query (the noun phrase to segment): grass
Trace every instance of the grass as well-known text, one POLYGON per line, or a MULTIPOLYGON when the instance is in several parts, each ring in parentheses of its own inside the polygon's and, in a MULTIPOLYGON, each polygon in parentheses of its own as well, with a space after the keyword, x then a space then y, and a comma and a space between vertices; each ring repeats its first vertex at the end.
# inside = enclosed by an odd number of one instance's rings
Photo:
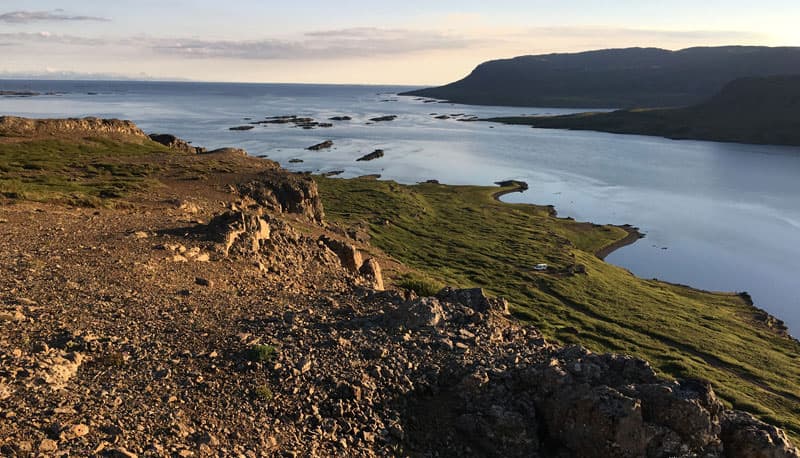
POLYGON ((443 282, 430 278, 430 277, 413 272, 402 275, 395 283, 395 286, 408 290, 413 291, 420 296, 433 296, 443 289, 445 285, 443 282))
POLYGON ((254 392, 255 396, 259 399, 269 402, 269 401, 273 400, 274 396, 273 392, 268 384, 262 384, 255 387, 254 392))
POLYGON ((0 195, 10 198, 38 201, 57 201, 80 205, 98 205, 105 199, 121 197, 155 184, 150 177, 159 171, 159 167, 152 162, 143 160, 155 152, 166 152, 165 148, 152 142, 134 143, 119 143, 105 139, 88 137, 80 140, 42 139, 13 142, 0 142, 0 195))
POLYGON ((551 217, 549 207, 503 204, 491 198, 499 188, 452 186, 425 183, 409 187, 386 181, 317 178, 329 220, 349 225, 367 221, 374 245, 418 272, 416 276, 391 279, 398 286, 432 292, 420 278, 461 287, 484 287, 491 293, 507 297, 516 316, 538 327, 549 339, 564 343, 579 343, 597 352, 609 351, 642 357, 667 376, 709 379, 722 399, 729 405, 752 412, 764 420, 786 429, 796 441, 800 436, 800 344, 773 331, 758 320, 756 312, 740 294, 711 293, 662 282, 637 278, 626 270, 600 261, 593 253, 627 235, 622 228, 583 223, 551 217), (551 265, 550 273, 538 273, 531 268, 540 262, 551 265), (569 268, 584 265, 587 274, 569 275, 569 268))
POLYGON ((277 355, 277 350, 274 346, 268 345, 253 345, 249 350, 247 355, 249 360, 255 362, 268 362, 273 360, 277 355))

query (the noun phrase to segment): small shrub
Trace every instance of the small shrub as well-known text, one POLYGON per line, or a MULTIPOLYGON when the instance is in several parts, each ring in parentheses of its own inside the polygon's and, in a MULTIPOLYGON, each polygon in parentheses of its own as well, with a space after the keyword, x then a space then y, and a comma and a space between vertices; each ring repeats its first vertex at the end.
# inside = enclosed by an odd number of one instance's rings
POLYGON ((274 346, 268 345, 253 345, 248 352, 248 359, 254 362, 267 362, 273 360, 277 355, 277 350, 274 346))
POLYGON ((254 391, 256 398, 266 401, 271 401, 274 396, 272 391, 270 387, 266 384, 261 384, 256 387, 254 391))
POLYGON ((416 274, 406 274, 397 282, 397 286, 401 288, 413 291, 418 295, 424 297, 436 295, 444 286, 444 284, 438 281, 428 277, 416 274))

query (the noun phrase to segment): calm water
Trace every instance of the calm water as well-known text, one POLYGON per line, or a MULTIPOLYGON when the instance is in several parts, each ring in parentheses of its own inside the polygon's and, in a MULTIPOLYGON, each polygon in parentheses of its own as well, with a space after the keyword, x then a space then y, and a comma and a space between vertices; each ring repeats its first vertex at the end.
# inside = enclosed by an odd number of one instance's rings
POLYGON ((132 119, 148 132, 169 132, 207 147, 241 146, 254 155, 267 155, 290 169, 316 171, 345 170, 345 177, 376 173, 406 183, 435 179, 452 184, 489 184, 502 179, 523 179, 530 184, 529 192, 507 196, 508 201, 556 205, 560 215, 599 223, 634 224, 648 237, 609 256, 608 261, 625 267, 644 278, 657 278, 710 290, 750 292, 757 305, 786 321, 796 336, 800 327, 800 203, 800 148, 667 140, 659 138, 539 129, 433 119, 432 113, 486 116, 571 112, 557 109, 479 107, 422 102, 393 95, 404 87, 101 82, 0 82, 0 90, 56 91, 67 94, 29 98, 0 98, 0 113, 35 117, 96 116, 132 119), (245 117, 259 118, 293 114, 313 117, 320 121, 336 115, 352 115, 353 121, 336 123, 332 129, 303 130, 285 125, 259 126, 249 132, 229 132, 228 127, 246 124, 245 117), (377 148, 385 149, 386 157, 372 162, 354 162, 358 157, 377 148), (335 142, 333 150, 309 152, 303 148, 329 138, 335 142), (390 114, 399 115, 396 121, 366 125, 369 118, 390 114), (299 164, 288 164, 294 158, 305 160, 299 164))

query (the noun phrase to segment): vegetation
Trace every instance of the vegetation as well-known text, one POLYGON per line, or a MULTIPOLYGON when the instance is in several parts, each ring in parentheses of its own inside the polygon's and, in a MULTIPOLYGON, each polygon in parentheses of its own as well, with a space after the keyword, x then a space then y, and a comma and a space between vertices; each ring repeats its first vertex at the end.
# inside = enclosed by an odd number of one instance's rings
POLYGON ((687 108, 673 109, 649 109, 623 110, 606 113, 585 113, 561 116, 494 118, 489 120, 509 124, 520 124, 543 128, 560 128, 582 130, 592 130, 616 133, 654 135, 677 139, 694 139, 762 144, 800 145, 800 76, 752 78, 737 80, 729 84, 717 95, 704 103, 687 108))
POLYGON ((160 185, 163 179, 190 180, 203 180, 213 173, 230 173, 236 171, 238 166, 234 159, 220 158, 197 160, 196 155, 169 149, 152 141, 121 142, 106 138, 90 137, 76 139, 58 138, 21 138, 5 139, 0 131, 0 198, 20 199, 43 202, 57 202, 80 206, 114 206, 119 198, 160 185))
POLYGON ((159 169, 153 162, 141 160, 156 151, 166 151, 164 147, 151 142, 137 143, 120 143, 100 138, 87 138, 80 141, 57 139, 0 142, 0 195, 10 198, 21 198, 38 201, 61 201, 74 204, 95 205, 105 198, 119 197, 153 184, 149 177, 159 169))
POLYGON ((395 283, 395 286, 415 292, 418 296, 433 296, 443 289, 445 285, 443 282, 436 280, 424 275, 415 272, 411 272, 402 275, 395 283))
MULTIPOLYGON (((368 222, 373 243, 390 255, 418 271, 418 277, 441 280, 458 287, 482 287, 511 301, 514 315, 535 325, 550 339, 564 343, 579 343, 595 351, 610 351, 644 357, 663 373, 675 377, 693 377, 711 380, 718 394, 728 403, 787 429, 795 438, 800 437, 800 399, 796 390, 800 374, 800 343, 765 325, 762 314, 750 305, 744 295, 706 292, 653 280, 642 280, 624 269, 603 262, 593 254, 627 235, 623 228, 582 223, 552 217, 548 207, 502 204, 491 197, 499 188, 448 186, 428 183, 410 186, 384 181, 317 178, 329 218, 345 225, 368 222), (552 267, 546 274, 532 270, 537 263, 547 263, 552 267), (586 274, 578 273, 577 265, 584 266, 586 274)), ((420 282, 412 276, 395 279, 399 286, 411 287, 420 282)))
POLYGON ((262 384, 255 387, 254 392, 256 397, 261 400, 269 402, 274 398, 274 394, 269 385, 265 384, 262 384))
POLYGON ((277 355, 277 350, 274 346, 268 345, 253 345, 248 352, 248 359, 254 362, 268 362, 273 360, 277 355))
POLYGON ((442 99, 465 104, 548 107, 591 108, 676 107, 699 103, 719 91, 726 83, 742 77, 800 74, 800 48, 782 47, 773 48, 765 47, 728 46, 692 48, 676 51, 653 48, 636 48, 601 50, 577 53, 525 56, 483 63, 464 79, 441 87, 417 90, 404 94, 442 99))

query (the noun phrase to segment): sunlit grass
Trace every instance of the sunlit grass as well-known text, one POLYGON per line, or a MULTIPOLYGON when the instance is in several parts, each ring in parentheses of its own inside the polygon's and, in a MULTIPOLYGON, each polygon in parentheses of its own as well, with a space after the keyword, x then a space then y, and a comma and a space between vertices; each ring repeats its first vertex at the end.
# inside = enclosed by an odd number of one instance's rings
MULTIPOLYGON (((753 310, 739 294, 710 293, 657 281, 639 279, 626 270, 601 261, 593 253, 626 236, 624 229, 553 218, 548 207, 499 203, 491 197, 499 188, 448 186, 429 184, 406 186, 384 181, 317 178, 329 219, 348 225, 365 220, 369 225, 373 243, 426 278, 462 287, 482 287, 509 300, 516 316, 537 326, 548 338, 564 343, 580 343, 596 351, 611 351, 644 357, 667 376, 704 378, 712 381, 718 394, 730 405, 749 411, 788 430, 796 438, 800 437, 800 395, 797 382, 800 378, 800 344, 777 334, 757 320, 753 310), (587 274, 567 275, 535 272, 531 267, 546 262, 557 273, 577 264, 585 267, 587 274)), ((408 277, 395 279, 400 286, 408 282, 408 277)))

